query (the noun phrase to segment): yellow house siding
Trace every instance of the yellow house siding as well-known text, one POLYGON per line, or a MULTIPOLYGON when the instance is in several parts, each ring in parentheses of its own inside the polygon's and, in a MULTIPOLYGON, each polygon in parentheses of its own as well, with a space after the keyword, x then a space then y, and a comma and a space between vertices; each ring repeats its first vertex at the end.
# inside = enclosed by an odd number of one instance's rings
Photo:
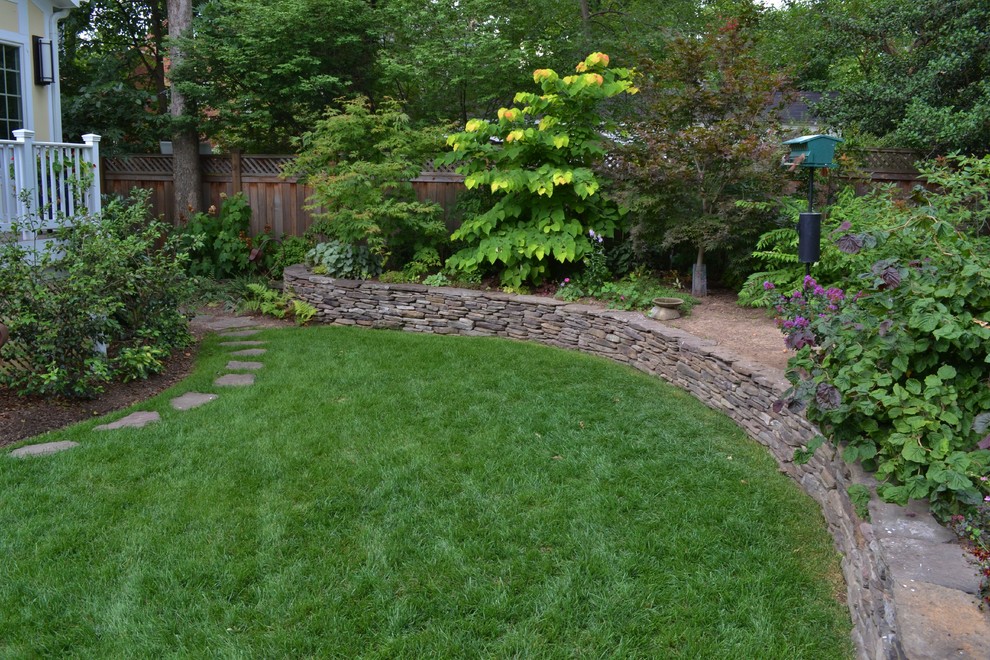
POLYGON ((18 32, 18 8, 16 4, 6 0, 0 0, 0 29, 14 32, 18 32))
MULTIPOLYGON (((54 86, 39 86, 34 84, 33 57, 31 53, 26 52, 24 66, 29 73, 28 79, 32 96, 35 139, 39 141, 53 141, 52 128, 50 94, 54 91, 54 86)), ((47 39, 45 15, 33 2, 29 2, 29 37, 33 35, 40 36, 47 39)))

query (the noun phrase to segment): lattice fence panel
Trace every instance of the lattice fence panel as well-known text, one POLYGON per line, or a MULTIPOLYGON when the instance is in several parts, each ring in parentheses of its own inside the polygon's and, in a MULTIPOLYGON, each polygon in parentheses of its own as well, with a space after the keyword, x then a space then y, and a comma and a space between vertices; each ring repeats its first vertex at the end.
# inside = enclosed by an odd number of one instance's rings
POLYGON ((280 176, 285 166, 293 162, 295 158, 291 156, 243 156, 241 160, 242 176, 280 176))
POLYGON ((863 164, 863 169, 868 172, 881 173, 893 173, 917 175, 918 171, 914 163, 920 159, 920 154, 912 150, 900 149, 866 149, 855 152, 863 164))
POLYGON ((167 155, 137 155, 133 156, 107 157, 102 160, 104 174, 140 174, 166 176, 171 176, 173 172, 172 157, 167 155))

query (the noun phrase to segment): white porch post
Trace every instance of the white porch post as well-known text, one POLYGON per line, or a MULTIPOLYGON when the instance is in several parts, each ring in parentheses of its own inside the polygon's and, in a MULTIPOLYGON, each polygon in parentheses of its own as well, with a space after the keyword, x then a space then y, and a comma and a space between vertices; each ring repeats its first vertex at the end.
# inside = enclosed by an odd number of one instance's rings
POLYGON ((90 200, 87 206, 91 214, 96 214, 100 213, 102 207, 101 196, 101 176, 99 143, 101 139, 101 135, 91 134, 86 134, 82 136, 83 142, 88 148, 84 150, 85 154, 84 158, 91 166, 91 170, 93 178, 89 193, 90 200))
MULTIPOLYGON (((16 188, 16 200, 15 207, 18 221, 24 223, 32 213, 37 213, 38 209, 34 208, 37 204, 37 181, 36 162, 34 152, 34 140, 35 132, 27 129, 20 129, 12 131, 17 143, 14 147, 14 165, 15 173, 14 180, 16 188)), ((33 232, 22 230, 22 241, 31 240, 34 236, 33 232)))

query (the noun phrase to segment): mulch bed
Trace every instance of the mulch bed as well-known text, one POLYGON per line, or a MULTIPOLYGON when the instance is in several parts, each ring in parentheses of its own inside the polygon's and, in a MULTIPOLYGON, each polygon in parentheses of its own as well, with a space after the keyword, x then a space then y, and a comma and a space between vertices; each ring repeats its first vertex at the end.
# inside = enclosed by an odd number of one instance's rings
POLYGON ((8 389, 0 387, 0 447, 78 422, 125 408, 133 404, 154 396, 186 377, 193 369, 199 336, 191 347, 174 352, 166 361, 164 370, 148 379, 128 382, 115 382, 107 385, 104 391, 97 399, 87 400, 35 397, 20 397, 8 389))

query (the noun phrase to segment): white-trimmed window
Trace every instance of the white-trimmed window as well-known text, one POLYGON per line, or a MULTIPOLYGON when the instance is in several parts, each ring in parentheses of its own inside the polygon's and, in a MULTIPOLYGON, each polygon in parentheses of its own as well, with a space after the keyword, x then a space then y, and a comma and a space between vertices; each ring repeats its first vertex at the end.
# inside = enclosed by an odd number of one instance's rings
POLYGON ((24 112, 23 95, 21 87, 21 50, 19 46, 4 43, 0 43, 0 139, 13 140, 13 131, 24 127, 24 112))

